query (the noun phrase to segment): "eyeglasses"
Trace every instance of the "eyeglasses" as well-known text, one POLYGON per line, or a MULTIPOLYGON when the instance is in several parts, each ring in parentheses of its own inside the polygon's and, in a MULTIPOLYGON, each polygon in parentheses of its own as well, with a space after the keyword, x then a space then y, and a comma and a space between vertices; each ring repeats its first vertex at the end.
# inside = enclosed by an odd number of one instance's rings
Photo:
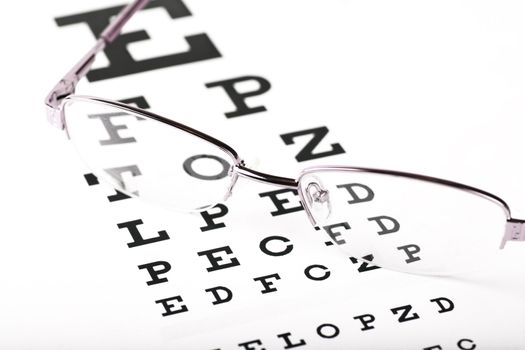
POLYGON ((125 23, 140 9, 146 5, 147 0, 136 0, 125 8, 102 33, 95 45, 58 83, 45 99, 49 121, 60 129, 64 129, 83 159, 96 176, 126 194, 182 211, 202 211, 226 200, 240 177, 296 190, 307 215, 315 230, 324 231, 348 256, 369 264, 411 273, 444 275, 467 271, 489 258, 508 241, 525 241, 525 221, 512 218, 508 205, 498 196, 477 188, 444 179, 397 171, 345 166, 317 166, 304 169, 296 179, 271 175, 248 168, 235 150, 226 144, 199 131, 146 110, 112 100, 74 94, 77 83, 88 71, 97 54, 118 36, 125 23), (127 134, 134 137, 123 137, 118 131, 122 129, 128 129, 127 134), (503 231, 503 237, 496 234, 503 231))

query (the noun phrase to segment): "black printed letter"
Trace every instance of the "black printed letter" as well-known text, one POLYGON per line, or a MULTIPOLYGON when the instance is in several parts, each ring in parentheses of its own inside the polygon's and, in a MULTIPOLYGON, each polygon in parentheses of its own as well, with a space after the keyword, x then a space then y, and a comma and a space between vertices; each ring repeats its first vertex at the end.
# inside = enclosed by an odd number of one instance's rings
POLYGON ((462 339, 458 341, 457 346, 462 350, 472 350, 476 349, 476 345, 473 340, 467 339, 462 339), (468 343, 469 347, 465 347, 467 346, 463 343, 468 343))
POLYGON ((158 236, 144 239, 136 226, 143 224, 143 221, 140 219, 131 221, 117 224, 118 228, 122 229, 123 228, 127 228, 133 238, 133 242, 127 244, 129 248, 140 246, 157 242, 170 239, 169 234, 164 230, 158 232, 158 236))
POLYGON ((297 190, 291 189, 282 189, 273 191, 261 193, 258 195, 262 198, 265 197, 269 197, 277 210, 270 213, 273 216, 277 216, 299 211, 304 210, 302 205, 299 201, 299 205, 292 207, 285 207, 284 204, 289 203, 289 199, 283 198, 278 198, 278 195, 286 193, 293 193, 293 195, 297 197, 298 193, 297 190))
POLYGON ((341 227, 346 230, 350 230, 350 225, 346 222, 342 222, 340 223, 333 224, 331 225, 323 226, 323 228, 333 241, 339 245, 344 244, 347 242, 343 239, 337 239, 337 237, 342 236, 341 232, 334 231, 335 228, 341 227))
POLYGON ((376 232, 380 235, 381 235, 398 232, 400 228, 400 226, 399 222, 395 219, 391 217, 382 215, 384 216, 379 216, 368 218, 368 221, 375 221, 378 225, 380 227, 380 231, 376 232), (389 229, 387 225, 391 227, 389 229))
POLYGON ((288 333, 278 334, 277 337, 281 338, 285 341, 286 345, 285 343, 284 349, 287 349, 294 348, 306 345, 306 341, 305 343, 304 339, 300 339, 297 343, 293 343, 290 339, 291 334, 289 331, 288 333))
POLYGON ((438 313, 442 313, 449 312, 453 310, 454 310, 454 303, 449 299, 444 297, 440 297, 438 298, 430 299, 431 302, 435 302, 440 307, 440 311, 439 309, 438 313), (449 305, 444 305, 443 302, 443 301, 447 303, 449 305))
POLYGON ((222 222, 216 223, 214 220, 225 216, 228 212, 228 208, 223 204, 217 204, 212 209, 200 213, 202 217, 205 221, 207 225, 199 228, 202 232, 216 229, 226 227, 226 225, 222 222), (218 209, 218 212, 214 213, 209 213, 213 209, 218 209))
POLYGON ((367 186, 362 184, 354 183, 350 183, 352 184, 346 184, 338 185, 335 187, 340 188, 345 188, 348 192, 352 198, 352 199, 348 201, 349 204, 353 204, 365 202, 373 200, 374 196, 374 192, 367 186), (354 188, 360 188, 361 195, 359 195, 355 190, 354 192, 354 188), (362 189, 366 192, 366 196, 362 196, 362 189))
POLYGON ((217 156, 213 155, 200 154, 191 157, 184 161, 183 168, 187 174, 195 178, 202 180, 219 180, 227 176, 229 172, 230 168, 230 164, 225 160, 217 156), (217 173, 204 174, 196 172, 193 167, 194 162, 201 159, 207 159, 204 169, 214 168, 210 164, 210 160, 212 160, 219 163, 219 164, 222 169, 217 173))
POLYGON ((404 305, 406 306, 395 307, 397 308, 392 308, 391 311, 396 315, 401 311, 402 311, 401 315, 399 317, 398 322, 400 323, 412 320, 419 319, 419 315, 415 312, 411 315, 409 315, 411 308, 412 310, 412 305, 404 305))
POLYGON ((286 245, 284 249, 277 251, 273 251, 268 249, 268 243, 272 241, 290 242, 290 240, 285 237, 279 236, 269 236, 261 241, 260 244, 260 248, 262 252, 268 255, 273 256, 283 256, 289 254, 293 249, 293 244, 290 244, 286 245))
POLYGON ((169 280, 165 277, 159 279, 159 275, 164 274, 170 271, 171 266, 168 262, 162 261, 156 261, 158 262, 149 263, 137 266, 140 269, 146 269, 150 275, 151 281, 146 282, 148 286, 160 283, 166 282, 169 280), (157 265, 162 267, 160 269, 156 269, 157 265))
POLYGON ((212 266, 206 269, 209 272, 215 271, 217 270, 239 266, 240 264, 237 258, 233 257, 230 261, 222 264, 218 263, 224 259, 220 256, 216 256, 215 254, 221 252, 228 254, 226 255, 234 254, 229 246, 221 247, 199 252, 197 254, 200 256, 206 256, 210 262, 212 266))
POLYGON ((211 292, 216 300, 211 303, 214 305, 216 305, 228 302, 232 300, 232 293, 230 289, 226 287, 220 286, 219 286, 211 288, 205 289, 206 292, 211 292), (221 296, 218 291, 223 291, 226 295, 225 297, 221 297, 221 296))
POLYGON ((361 263, 359 267, 358 266, 358 271, 359 273, 380 269, 380 267, 369 263, 374 260, 374 258, 373 254, 369 254, 367 255, 366 255, 361 258, 363 261, 358 260, 354 257, 350 257, 351 262, 354 264, 361 263))
POLYGON ((243 347, 246 350, 265 350, 264 346, 263 348, 261 340, 257 340, 259 339, 255 340, 254 340, 238 344, 239 347, 243 347), (252 347, 253 344, 261 345, 261 347, 252 347))
POLYGON ((421 260, 421 257, 413 256, 421 251, 421 250, 419 246, 414 244, 408 244, 410 245, 401 246, 396 249, 401 250, 403 250, 408 257, 409 258, 405 260, 406 264, 415 262, 421 260))
POLYGON ((361 331, 364 331, 374 329, 375 327, 370 325, 371 323, 375 321, 375 317, 371 314, 364 314, 362 315, 361 315, 353 317, 353 319, 359 320, 363 324, 363 328, 361 328, 361 331))
POLYGON ((257 76, 245 76, 236 78, 204 84, 207 88, 222 87, 236 107, 236 111, 224 113, 226 117, 229 118, 237 117, 260 112, 266 111, 265 106, 251 107, 247 105, 245 100, 249 97, 261 95, 265 93, 270 89, 271 85, 267 79, 257 76), (247 81, 252 81, 257 82, 258 88, 252 91, 240 92, 235 88, 236 84, 247 81))
POLYGON ((327 134, 329 131, 327 126, 320 127, 306 130, 304 130, 281 135, 282 139, 286 145, 290 145, 295 143, 294 139, 297 137, 306 135, 313 134, 313 137, 295 157, 298 162, 321 158, 339 154, 346 153, 342 147, 339 143, 335 143, 331 144, 331 150, 327 151, 314 153, 314 151, 327 134))
MULTIPOLYGON (((188 51, 140 60, 134 60, 126 47, 130 44, 149 39, 147 32, 143 30, 123 33, 104 49, 105 54, 109 62, 109 67, 91 70, 87 75, 88 81, 96 81, 106 79, 173 66, 220 57, 219 52, 206 34, 198 34, 184 37, 188 45, 188 51)), ((112 18, 120 12, 123 7, 118 6, 57 18, 56 19, 57 26, 63 26, 80 23, 86 23, 97 38, 107 26, 112 18)), ((189 16, 190 12, 181 0, 158 0, 149 2, 145 7, 147 9, 163 7, 172 19, 189 16)))
POLYGON ((184 302, 181 296, 176 296, 174 297, 168 298, 155 301, 155 303, 160 304, 162 304, 165 309, 166 312, 161 315, 164 316, 168 316, 188 311, 188 309, 185 305, 181 304, 179 309, 174 309, 175 305, 175 304, 168 303, 174 300, 179 302, 180 303, 184 302))
POLYGON ((320 337, 328 339, 334 338, 338 336, 340 332, 338 327, 332 324, 321 324, 317 329, 317 333, 320 337), (331 334, 327 334, 324 330, 326 328, 331 328, 332 330, 331 334))
POLYGON ((272 281, 268 281, 268 279, 273 278, 279 281, 280 277, 277 273, 273 274, 259 277, 252 279, 255 281, 260 281, 262 284, 264 288, 260 293, 264 294, 277 291, 276 287, 271 287, 273 286, 273 282, 272 281))
POLYGON ((329 275, 331 274, 327 267, 326 267, 322 265, 311 265, 306 268, 304 272, 307 278, 312 279, 310 280, 321 281, 326 279, 331 276, 329 275), (323 275, 318 277, 316 277, 311 274, 311 270, 313 270, 314 269, 319 269, 325 271, 323 275))

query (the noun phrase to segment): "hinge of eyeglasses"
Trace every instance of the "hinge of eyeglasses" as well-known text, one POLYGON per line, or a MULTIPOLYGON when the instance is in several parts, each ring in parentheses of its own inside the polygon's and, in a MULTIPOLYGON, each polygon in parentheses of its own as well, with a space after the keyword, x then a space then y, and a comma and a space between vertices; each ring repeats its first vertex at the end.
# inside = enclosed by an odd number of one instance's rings
POLYGON ((505 233, 500 246, 500 250, 504 248, 507 241, 525 241, 525 220, 509 219, 507 221, 505 233))
POLYGON ((47 111, 47 115, 49 122, 60 129, 64 129, 63 114, 61 110, 61 103, 63 99, 75 92, 76 85, 81 78, 86 75, 95 59, 97 53, 104 49, 105 45, 105 38, 100 38, 95 44, 82 58, 54 87, 48 95, 45 102, 47 111))
POLYGON ((72 79, 68 79, 64 78, 57 83, 53 89, 48 95, 45 102, 48 121, 53 125, 60 129, 64 129, 64 123, 62 114, 60 106, 61 104, 61 100, 74 92, 75 88, 75 83, 72 79))

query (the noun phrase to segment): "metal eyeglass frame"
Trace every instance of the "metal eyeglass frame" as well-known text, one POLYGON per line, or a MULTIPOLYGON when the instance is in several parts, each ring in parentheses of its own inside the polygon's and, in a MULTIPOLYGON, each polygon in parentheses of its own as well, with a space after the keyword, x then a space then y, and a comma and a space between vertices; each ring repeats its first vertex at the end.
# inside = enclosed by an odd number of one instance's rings
POLYGON ((510 209, 506 202, 499 197, 486 191, 467 185, 452 181, 418 174, 389 170, 370 168, 346 166, 315 166, 304 169, 296 179, 272 175, 256 171, 245 166, 244 162, 233 148, 222 142, 204 133, 172 120, 143 109, 112 100, 89 96, 75 95, 75 89, 80 79, 86 75, 95 59, 96 55, 100 52, 120 34, 122 28, 133 15, 147 4, 149 0, 135 0, 124 8, 107 27, 101 34, 93 47, 66 74, 55 86, 46 97, 45 101, 48 119, 50 123, 62 130, 67 130, 64 114, 64 106, 69 101, 89 101, 119 108, 146 118, 152 119, 182 130, 206 141, 220 148, 230 156, 234 164, 230 173, 232 180, 226 199, 230 194, 239 176, 240 177, 278 186, 297 190, 300 197, 301 203, 310 205, 303 205, 310 220, 315 228, 319 229, 318 225, 310 207, 313 202, 324 202, 326 191, 317 185, 316 191, 312 197, 309 192, 307 199, 303 193, 300 183, 301 178, 307 174, 324 171, 364 172, 402 177, 451 187, 471 193, 492 201, 501 207, 506 215, 507 223, 500 247, 502 249, 507 241, 525 241, 525 220, 521 220, 512 218, 510 209))

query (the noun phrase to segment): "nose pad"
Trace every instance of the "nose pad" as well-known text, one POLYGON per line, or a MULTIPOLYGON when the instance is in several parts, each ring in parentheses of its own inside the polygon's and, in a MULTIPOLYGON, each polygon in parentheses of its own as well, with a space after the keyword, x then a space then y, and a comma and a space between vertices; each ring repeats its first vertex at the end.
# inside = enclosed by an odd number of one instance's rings
POLYGON ((315 217, 317 222, 321 220, 325 220, 329 218, 332 211, 332 207, 331 205, 329 191, 323 187, 319 180, 309 182, 306 188, 306 197, 307 201, 312 213, 315 217))
POLYGON ((233 192, 233 189, 235 185, 237 182, 239 176, 236 170, 235 166, 231 166, 228 172, 228 174, 231 178, 231 181, 227 191, 225 195, 223 200, 225 201, 229 198, 230 198, 233 192))

